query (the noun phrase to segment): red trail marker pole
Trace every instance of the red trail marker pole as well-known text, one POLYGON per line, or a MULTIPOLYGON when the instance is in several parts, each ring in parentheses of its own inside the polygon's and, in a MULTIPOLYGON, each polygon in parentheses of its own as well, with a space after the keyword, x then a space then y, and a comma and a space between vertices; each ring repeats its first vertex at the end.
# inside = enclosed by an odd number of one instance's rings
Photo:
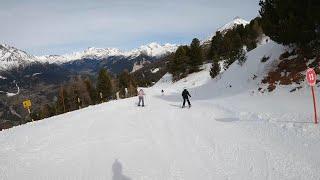
POLYGON ((314 114, 315 118, 314 116, 315 122, 315 124, 319 123, 317 121, 317 116, 316 103, 314 91, 314 86, 311 86, 312 94, 313 98, 314 110, 314 114))
POLYGON ((314 90, 314 87, 316 83, 316 78, 317 76, 315 72, 312 68, 309 68, 306 73, 306 78, 308 83, 311 87, 312 95, 313 99, 314 111, 314 118, 315 124, 319 123, 317 121, 317 117, 316 102, 314 90))

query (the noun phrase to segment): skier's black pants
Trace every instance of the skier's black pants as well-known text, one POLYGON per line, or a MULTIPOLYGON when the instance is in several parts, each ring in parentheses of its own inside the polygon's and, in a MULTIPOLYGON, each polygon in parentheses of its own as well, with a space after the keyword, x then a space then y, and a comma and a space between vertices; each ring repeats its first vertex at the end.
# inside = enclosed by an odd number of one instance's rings
POLYGON ((139 107, 142 101, 142 106, 144 106, 144 98, 143 97, 139 97, 139 101, 138 105, 139 107))
POLYGON ((186 100, 187 101, 189 106, 191 106, 191 104, 189 100, 189 98, 183 98, 183 108, 185 105, 186 100))

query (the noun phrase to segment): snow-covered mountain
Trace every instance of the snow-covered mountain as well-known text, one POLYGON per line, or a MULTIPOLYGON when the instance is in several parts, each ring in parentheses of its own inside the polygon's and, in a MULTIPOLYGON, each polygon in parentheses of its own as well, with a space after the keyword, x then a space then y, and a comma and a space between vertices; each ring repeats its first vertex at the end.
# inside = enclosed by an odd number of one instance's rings
POLYGON ((115 57, 119 56, 123 57, 128 60, 133 59, 141 55, 147 56, 151 58, 158 58, 169 53, 173 52, 177 49, 177 45, 171 44, 160 45, 160 44, 154 42, 147 45, 144 45, 138 48, 128 51, 123 51, 119 49, 115 48, 97 48, 91 47, 83 51, 64 55, 56 55, 38 56, 34 56, 27 53, 14 47, 4 44, 0 46, 0 70, 7 70, 21 65, 25 65, 36 62, 44 63, 48 62, 49 63, 53 63, 60 64, 77 60, 86 59, 97 59, 95 60, 105 59, 109 57, 115 57))
POLYGON ((154 42, 147 45, 144 45, 138 48, 128 51, 123 51, 119 49, 115 48, 97 48, 91 47, 83 51, 79 52, 75 52, 70 54, 62 55, 55 55, 41 56, 37 57, 41 62, 58 63, 62 63, 83 59, 102 59, 107 58, 113 56, 122 56, 127 58, 130 59, 137 57, 141 55, 145 55, 151 57, 160 57, 169 53, 173 52, 177 49, 177 45, 169 44, 161 45, 157 43, 154 42))
POLYGON ((37 61, 37 59, 36 57, 29 54, 24 51, 18 49, 14 47, 4 44, 0 44, 0 70, 4 70, 19 66, 20 65, 25 65, 37 61))
POLYGON ((211 35, 206 39, 202 42, 205 43, 209 43, 207 42, 211 41, 212 37, 215 36, 216 31, 218 31, 222 33, 223 34, 224 34, 229 30, 234 28, 238 25, 244 25, 244 26, 250 23, 250 22, 247 21, 239 17, 235 17, 232 21, 219 28, 211 35))
POLYGON ((144 45, 137 49, 135 49, 126 53, 124 53, 128 56, 138 56, 141 54, 142 54, 153 57, 160 57, 163 55, 170 53, 175 52, 178 46, 174 44, 168 44, 168 43, 164 45, 160 45, 154 42, 147 45, 144 45))
POLYGON ((239 17, 235 17, 232 21, 219 28, 220 29, 216 30, 222 33, 224 33, 228 30, 232 29, 238 25, 244 25, 244 26, 250 23, 250 22, 247 21, 239 17))

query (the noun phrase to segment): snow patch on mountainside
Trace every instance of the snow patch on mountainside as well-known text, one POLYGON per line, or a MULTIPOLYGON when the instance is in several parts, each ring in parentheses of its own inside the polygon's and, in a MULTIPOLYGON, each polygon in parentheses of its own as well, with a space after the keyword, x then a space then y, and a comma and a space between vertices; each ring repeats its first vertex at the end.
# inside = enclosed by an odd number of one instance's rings
POLYGON ((161 68, 157 68, 150 70, 151 72, 151 73, 155 74, 153 73, 157 73, 160 69, 161 68))
POLYGON ((16 82, 15 86, 16 84, 17 92, 13 93, 14 92, 10 92, 0 91, 0 93, 6 94, 7 97, 10 97, 18 95, 20 92, 20 88, 17 84, 16 82))
POLYGON ((0 79, 8 79, 6 77, 0 76, 0 79))
POLYGON ((132 73, 144 67, 144 64, 151 63, 148 61, 142 60, 144 61, 139 62, 135 62, 132 69, 131 73, 132 73))

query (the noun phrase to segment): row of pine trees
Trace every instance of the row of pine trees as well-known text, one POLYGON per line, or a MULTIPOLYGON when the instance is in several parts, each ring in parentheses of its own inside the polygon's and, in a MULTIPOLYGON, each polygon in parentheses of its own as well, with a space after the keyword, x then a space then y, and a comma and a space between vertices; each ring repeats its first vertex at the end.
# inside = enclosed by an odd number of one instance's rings
POLYGON ((126 70, 121 73, 117 76, 113 76, 104 69, 101 69, 95 81, 88 77, 81 77, 81 76, 73 78, 72 82, 66 84, 59 89, 58 94, 53 97, 53 102, 45 104, 40 108, 32 111, 31 118, 35 120, 38 120, 50 117, 56 115, 61 114, 86 107, 90 105, 94 105, 112 100, 114 99, 131 97, 137 95, 137 86, 135 81, 131 74, 126 70))
POLYGON ((219 62, 223 62, 223 68, 226 69, 234 62, 238 59, 238 64, 241 65, 246 61, 246 52, 255 48, 258 40, 258 37, 262 35, 263 31, 259 22, 259 18, 252 20, 247 26, 239 25, 236 27, 225 32, 216 32, 215 36, 213 36, 211 40, 210 47, 206 51, 206 44, 201 44, 197 38, 193 39, 189 46, 180 46, 177 50, 172 56, 169 60, 167 66, 168 72, 173 75, 173 80, 175 81, 185 77, 189 74, 195 72, 199 71, 201 66, 205 62, 212 62, 212 68, 210 74, 213 78, 219 74, 221 69, 219 62))
POLYGON ((190 45, 191 46, 180 46, 176 51, 173 56, 169 61, 167 65, 168 72, 172 74, 174 80, 178 80, 182 78, 191 73, 196 72, 200 70, 200 66, 203 64, 204 58, 202 49, 200 45, 200 41, 196 38, 194 39, 193 39, 190 45))

